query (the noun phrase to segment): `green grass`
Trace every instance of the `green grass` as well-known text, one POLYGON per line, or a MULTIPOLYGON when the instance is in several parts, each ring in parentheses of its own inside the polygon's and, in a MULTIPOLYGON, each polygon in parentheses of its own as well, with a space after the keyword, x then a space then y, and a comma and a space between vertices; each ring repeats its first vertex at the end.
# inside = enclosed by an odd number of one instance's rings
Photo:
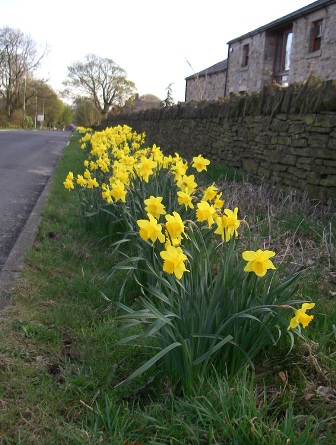
MULTIPOLYGON (((225 376, 214 375, 203 383, 199 392, 184 398, 166 377, 160 363, 128 385, 115 386, 152 356, 148 344, 113 346, 122 336, 115 322, 116 308, 102 297, 102 292, 112 299, 117 299, 125 277, 122 272, 113 275, 113 281, 104 278, 121 258, 110 247, 109 239, 98 238, 92 230, 86 230, 80 223, 78 194, 64 189, 63 181, 69 170, 80 174, 85 155, 78 147, 78 137, 75 133, 56 170, 51 192, 33 248, 27 253, 24 267, 14 293, 14 304, 2 314, 0 333, 0 444, 114 444, 118 445, 153 444, 331 444, 335 443, 336 429, 335 348, 336 344, 335 255, 335 207, 312 204, 304 197, 290 195, 262 185, 254 185, 228 170, 215 165, 209 172, 209 182, 222 182, 228 206, 238 205, 242 216, 246 216, 252 231, 267 248, 274 248, 282 259, 307 269, 298 292, 316 301, 315 319, 307 329, 307 337, 298 343, 290 354, 284 345, 264 351, 257 359, 255 373, 250 370, 238 379, 228 382, 225 376)), ((128 304, 137 297, 137 288, 131 284, 127 288, 128 304)))

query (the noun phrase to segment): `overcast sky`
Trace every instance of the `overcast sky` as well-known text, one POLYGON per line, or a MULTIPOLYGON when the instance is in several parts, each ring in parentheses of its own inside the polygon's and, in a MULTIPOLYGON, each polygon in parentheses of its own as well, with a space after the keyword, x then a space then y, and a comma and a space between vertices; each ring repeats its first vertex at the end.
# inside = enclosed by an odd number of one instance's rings
POLYGON ((185 78, 212 65, 227 58, 227 42, 248 32, 256 29, 312 3, 308 0, 283 0, 279 1, 251 0, 202 0, 90 0, 58 0, 54 2, 42 0, 0 0, 0 27, 7 26, 18 29, 29 35, 43 48, 47 43, 51 51, 43 61, 39 76, 47 79, 50 86, 57 92, 62 89, 62 82, 66 79, 68 66, 77 61, 84 61, 85 55, 90 53, 106 58, 110 58, 127 72, 128 79, 134 82, 140 95, 152 93, 162 99, 166 97, 168 84, 172 84, 174 102, 185 100, 185 78))

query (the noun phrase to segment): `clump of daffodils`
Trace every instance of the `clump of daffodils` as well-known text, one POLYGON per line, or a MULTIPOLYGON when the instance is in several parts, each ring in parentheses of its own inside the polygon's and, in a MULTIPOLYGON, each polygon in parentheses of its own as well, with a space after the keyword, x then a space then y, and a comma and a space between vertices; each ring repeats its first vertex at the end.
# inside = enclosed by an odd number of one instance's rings
MULTIPOLYGON (((88 155, 80 174, 69 172, 63 184, 68 191, 77 187, 84 193, 91 209, 103 206, 112 219, 129 218, 126 226, 135 238, 138 256, 131 258, 133 271, 136 261, 142 260, 137 281, 142 287, 146 311, 141 309, 136 313, 132 310, 123 318, 131 325, 143 319, 151 334, 169 326, 169 335, 157 335, 164 351, 170 350, 173 368, 190 361, 190 368, 182 379, 187 387, 190 383, 190 375, 195 372, 195 379, 199 378, 198 372, 206 369, 205 362, 210 364, 214 353, 225 350, 227 366, 231 360, 234 366, 249 357, 249 362, 261 348, 273 339, 272 330, 278 326, 275 320, 278 308, 295 311, 287 329, 306 328, 315 316, 305 313, 314 307, 316 303, 303 303, 301 309, 294 309, 291 297, 291 279, 280 286, 277 282, 276 267, 273 261, 276 255, 275 251, 262 249, 238 251, 242 225, 247 225, 246 221, 239 218, 239 207, 230 208, 225 203, 222 190, 215 183, 202 187, 197 178, 209 167, 210 161, 201 155, 195 156, 189 162, 176 153, 167 157, 155 143, 152 147, 145 147, 145 134, 138 134, 127 126, 118 126, 94 133, 89 129, 82 129, 81 147, 88 155), (113 205, 126 211, 113 214, 113 205), (237 345, 237 361, 231 359, 237 345), (185 341, 180 357, 178 348, 185 341), (141 283, 141 274, 146 275, 146 265, 148 274, 141 283), (178 340, 173 342, 174 331, 178 340)), ((180 369, 181 377, 185 369, 180 369)))

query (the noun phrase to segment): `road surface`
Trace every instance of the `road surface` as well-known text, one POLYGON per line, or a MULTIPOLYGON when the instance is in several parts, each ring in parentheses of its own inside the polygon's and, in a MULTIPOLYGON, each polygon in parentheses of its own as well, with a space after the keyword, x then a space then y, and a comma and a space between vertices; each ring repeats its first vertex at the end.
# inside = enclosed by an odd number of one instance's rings
MULTIPOLYGON (((0 134, 0 275, 4 275, 6 262, 30 216, 56 166, 59 159, 72 134, 71 132, 55 131, 11 130, 2 130, 0 134)), ((3 295, 5 285, 0 281, 0 301, 3 295)))

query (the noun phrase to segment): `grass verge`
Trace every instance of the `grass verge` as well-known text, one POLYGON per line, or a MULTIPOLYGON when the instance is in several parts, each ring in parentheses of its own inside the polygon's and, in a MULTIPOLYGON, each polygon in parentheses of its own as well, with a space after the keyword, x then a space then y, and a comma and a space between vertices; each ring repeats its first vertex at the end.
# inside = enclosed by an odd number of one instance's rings
MULTIPOLYGON (((228 382, 225 376, 216 375, 202 384, 202 391, 184 399, 164 376, 159 364, 135 381, 123 386, 115 386, 143 363, 149 355, 147 344, 113 346, 121 337, 115 322, 116 311, 101 295, 116 299, 124 280, 123 273, 113 276, 113 282, 103 279, 120 258, 110 248, 109 240, 101 238, 81 226, 78 214, 78 195, 64 189, 63 180, 69 170, 76 172, 81 168, 85 156, 78 148, 78 136, 74 135, 58 166, 51 191, 33 248, 26 254, 25 265, 15 290, 14 304, 2 314, 0 336, 0 442, 4 444, 154 444, 334 444, 336 432, 335 348, 336 340, 335 208, 331 205, 322 206, 292 192, 283 192, 261 184, 257 185, 214 166, 209 172, 210 181, 223 180, 231 209, 237 205, 266 249, 272 247, 281 259, 308 270, 298 292, 310 296, 318 307, 306 338, 299 342, 290 354, 281 346, 265 351, 258 359, 255 371, 250 370, 238 379, 228 382)), ((127 294, 130 302, 136 295, 137 288, 130 285, 127 294)))

